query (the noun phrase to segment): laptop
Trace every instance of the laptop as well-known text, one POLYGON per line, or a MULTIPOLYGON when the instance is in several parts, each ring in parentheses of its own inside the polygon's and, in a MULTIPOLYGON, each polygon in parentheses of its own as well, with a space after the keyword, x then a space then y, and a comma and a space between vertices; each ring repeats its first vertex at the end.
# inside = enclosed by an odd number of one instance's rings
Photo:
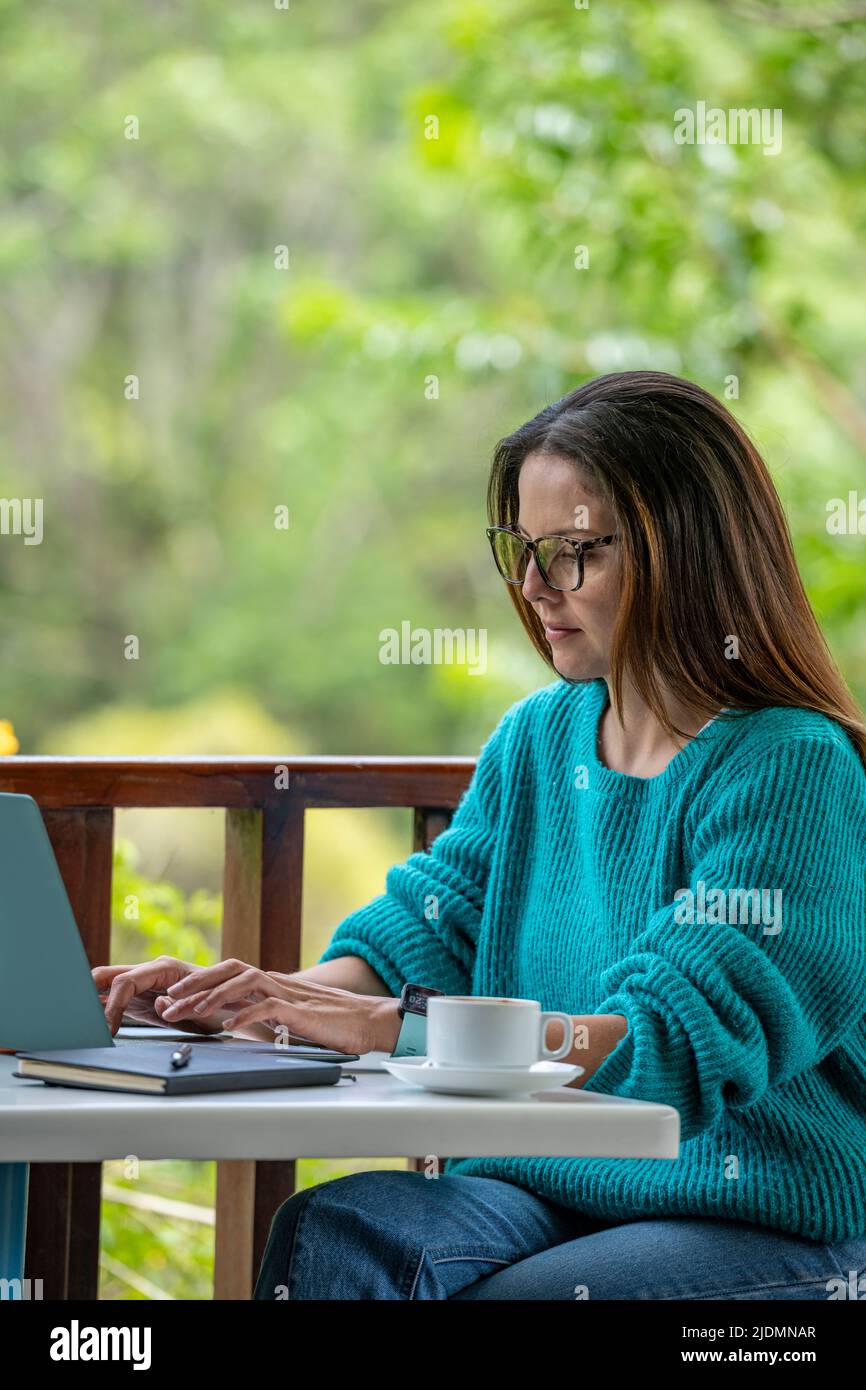
MULTIPOLYGON (((138 1041, 117 1041, 112 1036, 38 803, 26 794, 0 793, 0 1049, 15 1052, 104 1047, 136 1048, 138 1041)), ((255 1047, 253 1040, 212 1037, 158 1027, 129 1029, 134 1039, 168 1044, 179 1037, 213 1046, 255 1047)), ((352 1061, 359 1057, 310 1044, 279 1047, 287 1056, 320 1061, 352 1061)), ((259 1042, 258 1051, 272 1046, 259 1042)))

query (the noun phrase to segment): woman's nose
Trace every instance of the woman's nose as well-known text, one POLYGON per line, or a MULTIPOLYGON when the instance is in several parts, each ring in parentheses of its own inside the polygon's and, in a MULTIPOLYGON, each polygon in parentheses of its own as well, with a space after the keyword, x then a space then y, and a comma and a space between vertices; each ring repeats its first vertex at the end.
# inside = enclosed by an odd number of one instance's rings
POLYGON ((522 595, 529 603, 542 594, 554 592, 545 582, 538 567, 534 553, 530 555, 522 587, 522 595))

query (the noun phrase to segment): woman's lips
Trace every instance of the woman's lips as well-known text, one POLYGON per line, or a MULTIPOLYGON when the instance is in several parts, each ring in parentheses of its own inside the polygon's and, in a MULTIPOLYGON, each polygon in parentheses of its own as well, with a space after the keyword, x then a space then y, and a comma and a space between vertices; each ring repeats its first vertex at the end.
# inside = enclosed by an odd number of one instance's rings
POLYGON ((565 639, 581 631, 580 629, 549 626, 545 624, 544 631, 546 639, 550 642, 557 642, 565 639))

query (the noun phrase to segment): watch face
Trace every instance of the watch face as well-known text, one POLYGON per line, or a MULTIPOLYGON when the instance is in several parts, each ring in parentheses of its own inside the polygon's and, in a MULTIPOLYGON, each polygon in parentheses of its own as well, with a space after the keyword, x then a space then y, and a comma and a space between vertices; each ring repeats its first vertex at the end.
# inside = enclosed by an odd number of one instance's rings
POLYGON ((403 1006, 407 1012, 426 1015, 428 998, 432 995, 437 995, 441 992, 429 988, 418 986, 409 986, 406 990, 405 1001, 403 1006))

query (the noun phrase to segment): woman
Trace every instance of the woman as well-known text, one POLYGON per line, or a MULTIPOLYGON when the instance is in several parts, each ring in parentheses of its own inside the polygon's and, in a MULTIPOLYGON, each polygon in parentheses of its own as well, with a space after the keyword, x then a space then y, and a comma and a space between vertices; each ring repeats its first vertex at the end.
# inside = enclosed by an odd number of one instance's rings
MULTIPOLYGON (((257 972, 230 961, 202 972, 165 964, 157 988, 175 978, 173 1011, 161 997, 156 1012, 174 1022, 191 1013, 241 1029, 282 1025, 319 1043, 355 1050, 393 1049, 400 1029, 395 997, 407 981, 450 993, 528 997, 585 1025, 587 1045, 569 1055, 585 1069, 575 1087, 674 1105, 681 1115, 681 1152, 677 1161, 506 1157, 450 1159, 436 1181, 419 1172, 367 1171, 294 1194, 275 1215, 255 1294, 258 1299, 655 1298, 826 1299, 866 1266, 866 726, 822 639, 800 581, 780 503, 760 456, 730 412, 698 386, 665 373, 626 371, 588 381, 498 443, 488 495, 493 554, 527 634, 558 679, 510 707, 488 740, 453 821, 428 850, 389 870, 385 893, 341 922, 317 966, 290 976, 257 972)), ((120 970, 114 1014, 140 987, 120 970)))

